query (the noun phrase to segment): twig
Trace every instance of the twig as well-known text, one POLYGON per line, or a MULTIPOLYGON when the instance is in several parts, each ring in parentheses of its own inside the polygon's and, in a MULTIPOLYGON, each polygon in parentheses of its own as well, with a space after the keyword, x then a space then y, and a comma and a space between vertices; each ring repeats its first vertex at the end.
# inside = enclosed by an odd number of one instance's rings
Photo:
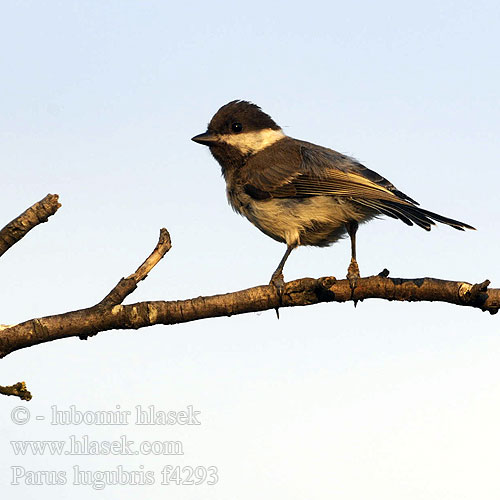
POLYGON ((0 386, 0 394, 19 397, 22 400, 28 401, 32 399, 32 395, 28 390, 26 386, 25 382, 19 382, 11 386, 0 386))
POLYGON ((146 278, 148 274, 153 268, 171 248, 171 241, 170 236, 166 228, 161 228, 160 233, 159 240, 155 248, 148 258, 141 264, 135 272, 126 278, 122 278, 119 282, 99 304, 103 306, 121 304, 126 297, 136 289, 138 283, 146 278))
POLYGON ((32 229, 38 225, 47 221, 49 217, 53 215, 61 205, 58 201, 58 195, 48 194, 46 197, 33 205, 5 226, 0 232, 0 257, 11 247, 26 235, 32 229))
MULTIPOLYGON (((104 299, 95 306, 96 308, 121 304, 125 298, 133 292, 137 287, 138 282, 144 280, 153 268, 164 256, 171 248, 171 238, 166 228, 161 228, 158 242, 155 248, 148 258, 139 266, 135 272, 126 278, 122 278, 112 290, 108 294, 104 299)), ((79 335, 81 340, 86 340, 91 336, 95 335, 97 332, 79 335)))

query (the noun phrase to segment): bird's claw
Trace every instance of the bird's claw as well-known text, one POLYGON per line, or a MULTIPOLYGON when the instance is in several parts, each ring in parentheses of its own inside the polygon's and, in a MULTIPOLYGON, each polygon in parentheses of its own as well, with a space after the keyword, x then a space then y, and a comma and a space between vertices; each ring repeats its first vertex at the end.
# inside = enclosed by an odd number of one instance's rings
POLYGON ((278 273, 275 272, 272 276, 270 281, 269 284, 275 286, 281 298, 284 290, 284 277, 282 272, 278 272, 278 273))
POLYGON ((357 281, 360 276, 359 267, 356 260, 353 257, 350 264, 348 268, 347 278, 349 281, 350 286, 352 291, 354 291, 355 287, 356 287, 357 281))
MULTIPOLYGON (((281 271, 279 272, 275 272, 272 276, 269 284, 274 286, 276 289, 278 295, 279 301, 280 306, 281 304, 285 285, 283 273, 281 271)), ((275 309, 278 320, 279 318, 279 307, 275 308, 275 309)))

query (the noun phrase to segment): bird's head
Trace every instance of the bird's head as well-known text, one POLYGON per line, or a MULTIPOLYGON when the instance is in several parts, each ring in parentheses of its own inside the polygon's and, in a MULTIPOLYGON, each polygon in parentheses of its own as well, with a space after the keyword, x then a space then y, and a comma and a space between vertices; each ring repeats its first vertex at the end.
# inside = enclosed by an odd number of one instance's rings
POLYGON ((192 138, 194 142, 208 146, 215 157, 223 167, 225 158, 244 157, 254 154, 264 149, 285 136, 281 129, 270 116, 265 113, 256 105, 247 101, 235 100, 221 107, 213 117, 207 127, 207 131, 192 138))

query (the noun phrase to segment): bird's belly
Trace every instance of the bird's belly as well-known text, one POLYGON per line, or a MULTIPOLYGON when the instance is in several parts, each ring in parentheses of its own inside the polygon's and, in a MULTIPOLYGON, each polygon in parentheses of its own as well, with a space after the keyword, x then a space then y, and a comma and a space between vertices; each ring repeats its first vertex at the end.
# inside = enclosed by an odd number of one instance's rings
POLYGON ((250 199, 239 211, 264 233, 276 240, 292 246, 301 245, 328 246, 344 236, 346 232, 344 224, 350 221, 364 222, 376 216, 373 212, 346 199, 327 196, 315 196, 317 197, 286 199, 256 200, 250 199))

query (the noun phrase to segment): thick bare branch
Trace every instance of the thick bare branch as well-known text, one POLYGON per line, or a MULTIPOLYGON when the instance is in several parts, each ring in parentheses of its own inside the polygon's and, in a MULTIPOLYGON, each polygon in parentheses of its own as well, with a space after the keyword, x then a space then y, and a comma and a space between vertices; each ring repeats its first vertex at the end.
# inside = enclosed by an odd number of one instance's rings
POLYGON ((463 282, 439 280, 431 278, 405 279, 387 277, 382 274, 359 279, 353 291, 348 280, 336 280, 333 276, 316 279, 305 278, 287 283, 281 301, 273 285, 261 286, 226 294, 175 301, 154 301, 125 305, 104 306, 99 304, 93 307, 62 314, 33 319, 0 331, 0 358, 22 348, 62 338, 93 335, 101 331, 116 329, 136 329, 158 324, 168 325, 193 321, 206 318, 226 316, 274 309, 278 307, 304 306, 325 302, 361 301, 370 298, 405 301, 437 301, 472 307, 495 314, 500 307, 500 289, 488 289, 488 281, 475 285, 463 282))
POLYGON ((33 205, 5 226, 0 232, 0 256, 21 239, 32 229, 38 225, 47 221, 49 217, 55 213, 61 205, 58 201, 58 195, 48 194, 46 197, 33 205))

